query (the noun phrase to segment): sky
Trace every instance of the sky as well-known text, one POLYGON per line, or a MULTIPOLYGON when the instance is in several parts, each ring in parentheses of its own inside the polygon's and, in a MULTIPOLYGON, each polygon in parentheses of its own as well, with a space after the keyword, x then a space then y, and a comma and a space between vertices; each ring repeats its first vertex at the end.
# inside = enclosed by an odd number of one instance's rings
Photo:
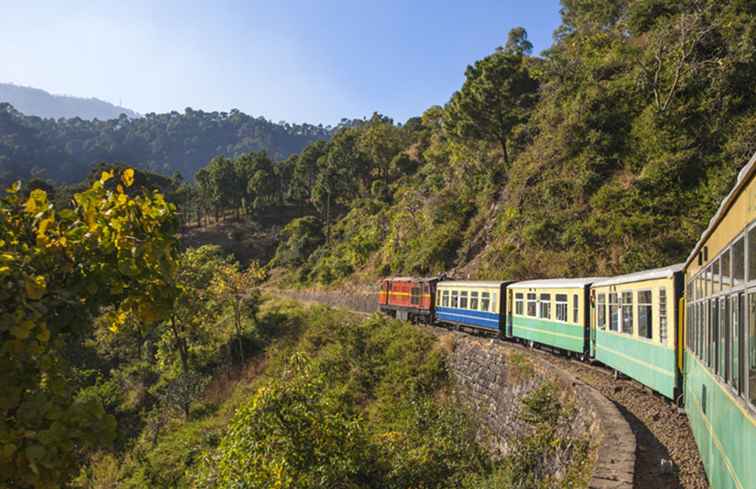
POLYGON ((99 98, 143 113, 181 111, 188 107, 210 111, 228 111, 233 108, 275 121, 335 124, 343 118, 360 118, 378 111, 400 123, 433 105, 446 103, 453 92, 462 86, 465 68, 503 44, 511 27, 525 26, 536 54, 551 45, 553 32, 560 23, 558 0, 456 0, 328 0, 312 1, 276 0, 160 1, 0 0, 0 81, 31 86, 59 94, 99 98))

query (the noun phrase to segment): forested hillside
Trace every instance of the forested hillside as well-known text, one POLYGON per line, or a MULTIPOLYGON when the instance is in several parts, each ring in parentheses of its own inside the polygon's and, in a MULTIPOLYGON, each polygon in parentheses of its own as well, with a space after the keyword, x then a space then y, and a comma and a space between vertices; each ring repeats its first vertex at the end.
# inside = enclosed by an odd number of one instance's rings
POLYGON ((478 277, 511 279, 626 272, 678 262, 685 258, 742 167, 756 150, 756 4, 746 1, 563 1, 562 18, 553 46, 538 57, 532 55, 525 29, 514 29, 504 45, 467 68, 465 82, 444 107, 433 107, 401 128, 381 118, 335 135, 330 142, 314 144, 292 160, 294 175, 287 194, 291 203, 310 202, 317 212, 287 224, 273 265, 295 272, 288 277, 297 282, 318 283, 366 279, 389 274, 429 274, 447 271, 478 277))
POLYGON ((53 95, 42 89, 5 83, 0 83, 0 103, 9 103, 22 113, 27 115, 53 119, 66 118, 97 119, 104 120, 117 119, 122 113, 131 118, 140 116, 135 111, 126 108, 117 106, 105 101, 94 98, 85 98, 62 95, 53 95))
POLYGON ((165 175, 179 173, 189 180, 199 168, 216 155, 238 156, 251 151, 265 151, 272 159, 280 159, 300 151, 310 142, 328 138, 331 128, 306 124, 273 123, 261 117, 255 118, 235 110, 225 113, 196 111, 188 108, 182 113, 149 114, 139 118, 122 117, 108 120, 48 119, 23 115, 8 104, 0 103, 0 183, 6 184, 18 178, 38 177, 60 182, 76 182, 82 180, 90 171, 94 164, 104 161, 131 165, 165 175))

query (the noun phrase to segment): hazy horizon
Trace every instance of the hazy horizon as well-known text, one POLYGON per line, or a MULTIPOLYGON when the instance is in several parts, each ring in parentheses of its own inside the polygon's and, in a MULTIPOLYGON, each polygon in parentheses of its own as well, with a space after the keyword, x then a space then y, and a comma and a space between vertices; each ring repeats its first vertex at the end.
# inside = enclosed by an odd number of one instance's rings
POLYGON ((229 111, 234 108, 275 121, 332 125, 344 118, 362 118, 377 110, 401 122, 435 104, 442 104, 462 85, 465 67, 502 45, 511 27, 525 26, 536 53, 548 47, 560 20, 558 1, 514 2, 484 1, 462 7, 451 2, 437 6, 425 1, 407 5, 393 0, 370 6, 339 1, 321 2, 316 6, 303 2, 224 2, 190 5, 172 1, 154 5, 144 0, 124 4, 107 1, 91 6, 79 0, 63 5, 48 0, 5 6, 7 14, 0 21, 0 44, 14 47, 4 54, 4 63, 0 67, 0 81, 42 89, 52 94, 104 100, 140 113, 182 111, 187 107, 208 111, 229 111))

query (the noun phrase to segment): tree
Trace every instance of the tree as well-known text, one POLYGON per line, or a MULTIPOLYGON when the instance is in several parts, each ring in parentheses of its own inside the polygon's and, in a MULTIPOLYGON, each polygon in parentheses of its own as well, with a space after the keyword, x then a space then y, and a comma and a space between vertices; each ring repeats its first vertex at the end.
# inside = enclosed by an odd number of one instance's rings
POLYGON ((165 323, 165 329, 171 338, 170 342, 179 357, 182 375, 186 377, 190 375, 190 351, 193 344, 201 345, 211 342, 209 329, 216 321, 219 312, 210 289, 215 272, 225 264, 220 255, 220 249, 216 246, 206 245, 196 248, 189 248, 178 258, 175 280, 177 291, 169 319, 165 323))
POLYGON ((530 55, 532 51, 533 45, 528 39, 527 31, 522 27, 514 27, 509 33, 504 49, 505 52, 521 55, 530 55))
POLYGON ((219 267, 211 282, 211 290, 217 301, 229 307, 232 311, 233 325, 239 346, 240 358, 242 364, 246 361, 244 352, 242 314, 244 310, 249 308, 248 301, 259 300, 259 295, 256 288, 265 280, 266 276, 264 269, 256 262, 252 262, 245 270, 241 270, 237 263, 223 265, 219 267))
POLYGON ((463 141, 473 139, 495 142, 500 146, 505 164, 509 166, 511 161, 508 146, 508 141, 514 128, 527 120, 537 98, 538 83, 531 75, 522 52, 516 51, 525 47, 526 39, 524 31, 518 35, 510 36, 513 51, 506 49, 496 52, 468 67, 465 73, 466 79, 461 90, 455 93, 446 107, 446 126, 449 133, 457 139, 463 141))
POLYGON ((87 189, 74 195, 73 208, 55 209, 41 189, 33 190, 27 199, 20 198, 21 184, 11 185, 0 202, 0 376, 0 485, 23 488, 59 486, 67 480, 81 451, 113 440, 115 421, 94 398, 79 399, 70 380, 71 368, 62 354, 66 341, 80 337, 90 328, 92 317, 109 305, 107 316, 114 332, 123 326, 127 317, 137 318, 141 323, 152 325, 166 317, 174 298, 173 276, 176 250, 174 207, 156 192, 131 197, 126 191, 134 182, 134 171, 126 168, 118 182, 107 170, 87 189))
POLYGON ((312 372, 304 355, 298 353, 290 361, 290 371, 284 380, 259 389, 253 398, 236 413, 219 448, 219 459, 211 470, 217 471, 216 480, 219 488, 249 487, 254 488, 283 487, 301 489, 314 489, 320 487, 364 487, 369 478, 371 452, 366 432, 362 424, 343 409, 338 400, 323 394, 327 384, 322 374, 312 372))
MULTIPOLYGON (((391 177, 391 161, 406 145, 402 130, 394 125, 392 120, 375 112, 367 125, 360 132, 358 149, 367 157, 374 167, 379 169, 379 177, 383 179, 386 189, 390 185, 391 177)), ((364 182, 365 189, 370 189, 370 180, 364 182)))

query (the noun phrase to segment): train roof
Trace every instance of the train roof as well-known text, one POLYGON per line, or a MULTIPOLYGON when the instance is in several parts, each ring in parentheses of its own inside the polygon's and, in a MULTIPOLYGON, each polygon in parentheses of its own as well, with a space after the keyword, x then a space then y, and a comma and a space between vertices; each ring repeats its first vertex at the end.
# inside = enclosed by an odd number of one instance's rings
POLYGON ((518 288, 579 288, 601 280, 605 280, 607 277, 585 277, 583 278, 563 278, 545 279, 529 280, 512 283, 509 287, 518 288))
POLYGON ((680 263, 674 265, 616 276, 592 283, 592 286, 597 287, 614 285, 658 279, 671 278, 675 275, 674 274, 682 271, 684 267, 685 263, 680 263))
POLYGON ((423 282, 437 280, 440 278, 435 276, 433 277, 420 277, 404 276, 402 277, 384 277, 381 281, 393 281, 416 282, 423 282))
POLYGON ((687 259, 684 265, 686 268, 693 261, 700 250, 703 244, 711 235, 741 192, 749 182, 756 168, 756 152, 749 161, 740 171, 735 185, 721 203, 717 211, 710 220, 708 226, 701 235, 696 245, 687 259))
POLYGON ((479 287, 483 288, 490 287, 500 287, 505 284, 510 283, 506 281, 477 281, 459 280, 454 281, 443 281, 439 282, 438 287, 479 287))

